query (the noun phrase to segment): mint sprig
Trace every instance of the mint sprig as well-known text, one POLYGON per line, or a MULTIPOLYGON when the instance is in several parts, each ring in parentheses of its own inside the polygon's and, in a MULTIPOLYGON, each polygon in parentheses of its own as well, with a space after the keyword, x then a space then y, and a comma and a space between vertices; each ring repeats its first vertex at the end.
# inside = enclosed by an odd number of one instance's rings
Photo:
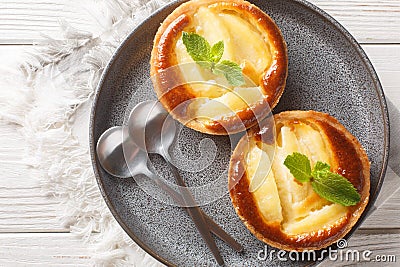
POLYGON ((329 171, 325 171, 323 172, 318 172, 311 183, 313 189, 317 194, 326 199, 332 202, 340 204, 344 206, 351 206, 357 204, 361 198, 359 194, 351 183, 347 179, 340 175, 329 171))
POLYGON ((284 165, 289 168, 289 169, 292 174, 297 180, 301 182, 305 182, 310 181, 311 177, 312 179, 311 172, 311 167, 309 159, 305 155, 298 153, 293 153, 293 155, 291 156, 287 156, 284 162, 284 165))
POLYGON ((295 152, 293 154, 286 157, 284 164, 290 171, 293 176, 300 182, 311 182, 312 188, 318 195, 327 200, 345 206, 351 206, 357 204, 361 199, 361 197, 354 186, 344 177, 336 173, 331 172, 329 164, 318 161, 312 171, 310 161, 306 155, 295 152))
POLYGON ((207 40, 203 37, 195 33, 182 32, 182 41, 185 46, 188 53, 195 62, 204 68, 208 69, 217 75, 222 75, 226 78, 230 85, 235 86, 240 86, 245 83, 241 68, 237 63, 227 60, 221 60, 224 52, 224 42, 220 41, 211 46, 207 40))

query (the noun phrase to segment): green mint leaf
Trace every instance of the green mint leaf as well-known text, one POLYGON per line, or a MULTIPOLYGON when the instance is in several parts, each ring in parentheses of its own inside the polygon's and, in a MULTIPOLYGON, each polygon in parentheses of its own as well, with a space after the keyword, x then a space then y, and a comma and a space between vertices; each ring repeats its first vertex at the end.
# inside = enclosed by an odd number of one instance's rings
POLYGON ((312 171, 311 176, 315 177, 319 174, 316 173, 318 172, 330 171, 330 165, 326 163, 319 161, 318 160, 314 167, 312 171))
POLYGON ((316 172, 317 175, 314 178, 311 183, 313 190, 320 196, 332 202, 340 204, 344 206, 351 206, 357 204, 361 198, 359 194, 353 185, 344 177, 338 174, 325 170, 316 172))
POLYGON ((291 155, 288 155, 284 161, 284 165, 289 169, 291 173, 295 178, 296 179, 301 182, 306 182, 311 180, 311 166, 310 161, 306 155, 299 153, 295 152, 291 155))
POLYGON ((220 61, 224 52, 224 42, 222 41, 220 41, 216 43, 211 47, 210 56, 210 58, 212 62, 217 63, 220 61))
POLYGON ((338 174, 331 172, 329 164, 319 161, 315 165, 312 171, 311 170, 310 161, 307 156, 300 153, 294 152, 293 154, 286 157, 284 164, 298 181, 303 182, 311 181, 312 188, 318 195, 327 200, 345 206, 351 206, 357 204, 361 199, 361 197, 354 186, 344 177, 338 174))
POLYGON ((182 32, 182 41, 185 46, 188 53, 197 64, 206 69, 211 70, 214 74, 219 75, 224 75, 228 82, 233 86, 240 86, 246 83, 245 82, 242 72, 242 70, 239 65, 231 61, 226 60, 220 61, 224 52, 224 42, 220 41, 215 44, 211 47, 207 40, 203 37, 195 33, 182 32))
POLYGON ((216 64, 212 70, 214 74, 220 75, 224 75, 228 82, 233 86, 240 86, 244 84, 245 83, 244 78, 242 72, 242 70, 239 65, 234 62, 228 60, 224 60, 216 64))
POLYGON ((203 37, 195 33, 191 33, 183 32, 182 35, 182 39, 183 43, 185 46, 188 53, 192 58, 195 62, 202 61, 206 62, 210 61, 210 57, 211 49, 210 45, 207 40, 203 37))

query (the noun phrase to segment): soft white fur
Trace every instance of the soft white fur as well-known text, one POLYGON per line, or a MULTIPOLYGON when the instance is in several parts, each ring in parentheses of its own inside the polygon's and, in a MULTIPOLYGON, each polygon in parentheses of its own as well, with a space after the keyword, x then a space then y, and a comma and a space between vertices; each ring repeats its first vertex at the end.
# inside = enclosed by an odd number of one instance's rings
POLYGON ((60 200, 60 207, 63 211, 59 222, 93 247, 92 262, 97 266, 159 266, 160 264, 133 243, 114 219, 103 201, 94 177, 89 155, 87 135, 88 129, 88 116, 93 93, 97 85, 100 76, 110 57, 122 40, 134 27, 155 10, 168 2, 157 0, 150 1, 140 0, 93 0, 89 1, 72 1, 72 5, 81 5, 80 12, 86 12, 92 23, 93 32, 81 31, 70 26, 68 19, 60 20, 60 26, 65 38, 61 41, 47 37, 47 41, 36 46, 34 51, 27 55, 18 69, 1 69, 0 94, 0 118, 2 123, 13 124, 27 142, 25 162, 40 179, 43 191, 60 200))

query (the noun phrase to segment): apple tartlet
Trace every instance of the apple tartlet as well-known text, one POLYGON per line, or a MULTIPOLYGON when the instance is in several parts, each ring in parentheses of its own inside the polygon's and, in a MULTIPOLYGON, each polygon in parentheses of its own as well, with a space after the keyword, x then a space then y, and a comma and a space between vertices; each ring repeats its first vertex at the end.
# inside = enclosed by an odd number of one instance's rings
POLYGON ((152 81, 157 95, 160 101, 166 109, 176 119, 190 128, 204 133, 222 135, 242 131, 254 125, 269 114, 271 109, 276 106, 284 90, 288 69, 288 60, 286 44, 279 29, 273 20, 259 8, 248 2, 240 0, 192 0, 181 5, 170 14, 163 22, 156 33, 150 61, 152 81), (204 39, 205 43, 196 43, 194 38, 187 42, 192 45, 192 52, 184 40, 185 34, 204 39))
POLYGON ((357 222, 368 203, 370 183, 370 165, 366 152, 357 140, 338 120, 327 114, 313 111, 286 111, 274 116, 275 126, 273 131, 275 138, 262 138, 261 134, 271 130, 264 127, 254 127, 239 142, 231 158, 229 173, 229 179, 230 197, 237 214, 251 232, 260 240, 279 249, 300 251, 322 249, 334 243, 345 236, 357 222), (324 162, 331 173, 339 174, 350 182, 359 195, 359 201, 353 205, 345 205, 331 202, 317 194, 310 182, 299 183, 285 165, 285 160, 291 153, 300 153, 307 156, 313 167, 318 162, 324 162))

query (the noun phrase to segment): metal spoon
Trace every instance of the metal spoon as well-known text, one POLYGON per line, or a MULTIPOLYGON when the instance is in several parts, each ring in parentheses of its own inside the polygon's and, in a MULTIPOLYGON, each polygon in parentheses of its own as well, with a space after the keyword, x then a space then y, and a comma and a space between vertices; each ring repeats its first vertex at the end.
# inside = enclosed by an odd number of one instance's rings
POLYGON ((216 245, 216 244, 210 233, 210 229, 208 227, 200 209, 196 203, 191 193, 187 188, 185 183, 176 167, 171 162, 171 158, 168 152, 168 150, 175 138, 176 132, 175 122, 164 109, 160 102, 150 101, 144 101, 135 106, 131 112, 128 123, 129 134, 137 145, 148 153, 155 153, 161 155, 164 159, 173 173, 187 207, 188 212, 207 245, 213 254, 218 264, 223 266, 224 262, 216 245))
POLYGON ((154 173, 149 170, 147 166, 147 161, 148 157, 146 153, 137 146, 128 135, 128 127, 116 126, 108 129, 101 135, 97 143, 96 151, 101 166, 111 175, 121 178, 128 178, 139 174, 143 174, 155 180, 154 173), (125 155, 130 155, 129 158, 125 159, 125 155), (124 156, 124 149, 130 149, 126 151, 124 156))
MULTIPOLYGON (((128 135, 127 127, 116 126, 110 128, 101 135, 97 144, 96 151, 100 164, 107 173, 120 178, 128 178, 136 175, 143 174, 148 177, 175 200, 178 205, 184 205, 183 197, 165 183, 147 167, 148 157, 147 153, 138 147, 136 145, 128 135)), ((212 219, 202 212, 202 214, 211 231, 234 249, 239 252, 243 250, 243 247, 238 243, 216 223, 212 219)))

